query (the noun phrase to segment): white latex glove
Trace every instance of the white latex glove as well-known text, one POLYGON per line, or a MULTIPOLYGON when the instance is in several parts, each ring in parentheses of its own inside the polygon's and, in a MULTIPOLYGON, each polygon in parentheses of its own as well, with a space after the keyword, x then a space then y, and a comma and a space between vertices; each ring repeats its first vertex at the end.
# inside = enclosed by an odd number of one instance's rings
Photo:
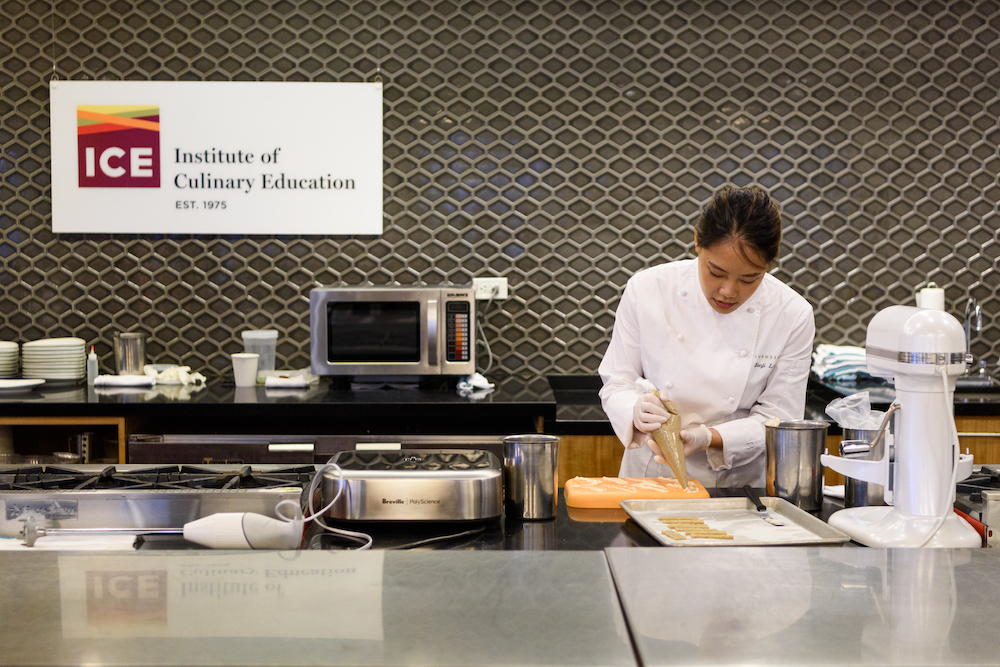
POLYGON ((644 433, 650 433, 667 421, 669 414, 660 399, 651 393, 645 393, 635 403, 633 411, 633 422, 636 429, 644 433))
POLYGON ((668 465, 666 459, 663 457, 658 445, 652 436, 645 436, 644 443, 653 453, 653 460, 660 465, 668 465))
POLYGON ((683 442, 685 456, 688 456, 696 451, 710 448, 712 437, 711 431, 708 426, 703 424, 691 429, 684 429, 680 431, 680 436, 683 442))

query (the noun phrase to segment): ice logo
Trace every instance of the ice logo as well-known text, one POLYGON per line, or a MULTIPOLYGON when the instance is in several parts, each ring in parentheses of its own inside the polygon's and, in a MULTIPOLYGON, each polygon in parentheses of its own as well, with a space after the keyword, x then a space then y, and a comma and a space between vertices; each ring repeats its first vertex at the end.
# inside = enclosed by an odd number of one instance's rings
POLYGON ((160 187, 159 107, 147 105, 80 105, 77 109, 79 187, 160 187))

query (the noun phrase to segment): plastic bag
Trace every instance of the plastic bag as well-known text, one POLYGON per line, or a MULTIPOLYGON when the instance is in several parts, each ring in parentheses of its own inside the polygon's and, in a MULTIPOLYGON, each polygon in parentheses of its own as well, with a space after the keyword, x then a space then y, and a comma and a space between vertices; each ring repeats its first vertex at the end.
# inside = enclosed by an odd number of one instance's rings
POLYGON ((870 399, 868 391, 862 391, 851 395, 833 400, 827 406, 825 410, 828 415, 835 420, 841 428, 860 430, 873 430, 879 428, 884 413, 877 411, 872 411, 870 399))

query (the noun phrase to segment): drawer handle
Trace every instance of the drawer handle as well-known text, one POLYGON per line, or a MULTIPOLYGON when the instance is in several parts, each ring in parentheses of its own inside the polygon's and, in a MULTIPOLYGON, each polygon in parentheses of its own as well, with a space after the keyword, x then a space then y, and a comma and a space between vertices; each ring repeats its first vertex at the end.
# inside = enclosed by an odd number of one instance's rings
POLYGON ((314 444, 310 443, 283 443, 275 444, 273 443, 268 445, 268 452, 314 452, 314 444))
POLYGON ((959 432, 958 435, 960 437, 1000 437, 1000 433, 976 432, 959 432))
POLYGON ((356 443, 355 448, 357 450, 401 450, 401 442, 372 442, 370 443, 356 443))

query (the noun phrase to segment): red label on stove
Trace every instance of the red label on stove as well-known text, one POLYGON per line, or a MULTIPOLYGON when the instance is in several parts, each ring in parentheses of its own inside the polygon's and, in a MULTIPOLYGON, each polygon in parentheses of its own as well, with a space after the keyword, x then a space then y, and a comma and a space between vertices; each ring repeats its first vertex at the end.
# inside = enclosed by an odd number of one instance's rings
POLYGON ((167 572, 163 570, 127 570, 123 571, 86 571, 87 599, 87 621, 90 626, 117 625, 167 624, 167 572))

